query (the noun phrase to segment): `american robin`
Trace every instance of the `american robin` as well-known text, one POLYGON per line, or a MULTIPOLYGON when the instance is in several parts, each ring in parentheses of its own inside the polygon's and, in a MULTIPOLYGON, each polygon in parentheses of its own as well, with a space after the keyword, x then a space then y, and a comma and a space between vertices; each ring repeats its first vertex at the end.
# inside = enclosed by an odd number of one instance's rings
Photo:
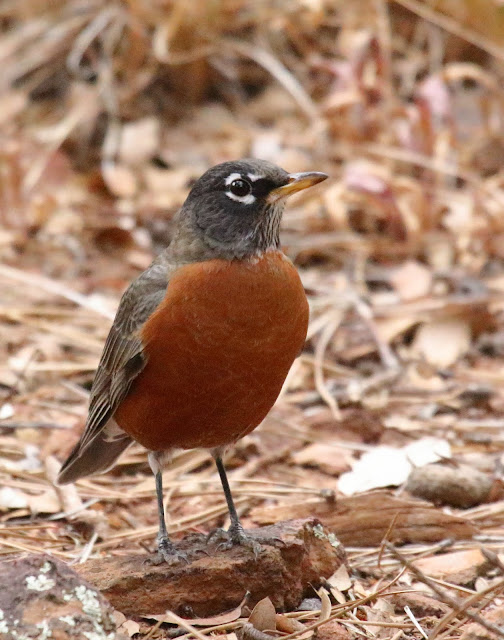
POLYGON ((89 414, 84 433, 61 469, 58 480, 62 484, 108 470, 124 450, 135 440, 149 450, 149 463, 155 476, 159 519, 158 548, 162 558, 171 563, 178 555, 166 532, 162 495, 162 469, 171 449, 207 448, 213 453, 230 513, 231 525, 227 533, 227 544, 254 544, 239 522, 222 459, 223 449, 257 427, 273 406, 288 372, 305 341, 308 321, 308 304, 297 270, 280 249, 279 227, 287 196, 327 179, 323 172, 289 173, 266 161, 250 159, 222 163, 208 170, 195 183, 177 215, 173 241, 129 287, 123 296, 104 348, 91 391, 89 414))

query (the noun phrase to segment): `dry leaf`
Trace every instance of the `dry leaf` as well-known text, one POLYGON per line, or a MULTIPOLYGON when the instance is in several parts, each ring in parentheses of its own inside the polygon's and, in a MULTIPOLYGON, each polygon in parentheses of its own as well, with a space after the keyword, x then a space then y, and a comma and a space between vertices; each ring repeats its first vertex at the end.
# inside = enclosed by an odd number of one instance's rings
POLYGON ((140 626, 137 621, 131 620, 126 620, 118 627, 118 631, 124 633, 129 637, 131 637, 136 634, 140 632, 140 626))
POLYGON ((27 495, 21 491, 21 490, 9 487, 2 487, 0 490, 0 511, 7 510, 25 508, 28 506, 28 499, 27 495))
POLYGON ((346 495, 350 495, 376 488, 391 486, 398 486, 406 482, 413 468, 422 466, 451 456, 451 450, 448 442, 441 439, 427 437, 401 448, 393 448, 389 446, 380 446, 364 454, 354 465, 352 471, 341 475, 338 484, 338 489, 346 495))
POLYGON ((28 495, 27 498, 28 507, 33 515, 42 514, 51 514, 58 513, 61 508, 61 504, 55 489, 54 488, 50 488, 38 495, 28 495))
POLYGON ((466 585, 470 584, 490 566, 490 562, 479 549, 468 549, 437 555, 429 556, 415 561, 414 564, 417 568, 428 576, 450 582, 459 585, 466 585))
MULTIPOLYGON (((181 618, 193 626, 214 626, 231 623, 241 617, 242 609, 248 599, 249 593, 247 592, 241 603, 234 609, 214 616, 202 618, 191 618, 189 619, 181 618)), ((163 622, 177 624, 177 621, 172 617, 170 611, 162 615, 147 615, 143 617, 163 622)))
POLYGON ((130 198, 136 194, 138 187, 138 181, 133 171, 124 165, 105 163, 102 169, 102 173, 103 179, 107 187, 113 195, 122 198, 130 198))
POLYGON ((389 343, 400 335, 405 333, 415 325, 418 323, 418 317, 413 315, 404 317, 401 316, 395 317, 378 318, 374 321, 378 336, 381 340, 383 342, 387 344, 389 343))
POLYGON ((389 280, 393 287, 404 301, 412 300, 426 296, 429 292, 432 284, 432 273, 428 268, 416 261, 409 260, 393 270, 389 280))
MULTIPOLYGON (((7 402, 1 406, 0 407, 0 420, 4 420, 10 418, 14 415, 14 408, 12 404, 7 402)), ((1 427, 1 422, 0 425, 1 427)))
POLYGON ((431 364, 440 368, 448 367, 456 362, 458 358, 466 354, 471 346, 471 331, 469 323, 459 318, 447 318, 425 323, 420 326, 416 334, 412 347, 413 353, 422 356, 431 364))
POLYGON ((0 125, 7 123, 23 110, 26 105, 28 97, 24 91, 13 90, 8 92, 2 92, 2 95, 0 99, 0 125))
POLYGON ((417 89, 416 94, 417 99, 423 100, 432 113, 434 117, 441 119, 447 119, 451 114, 452 107, 449 89, 445 81, 444 77, 439 74, 433 74, 424 79, 417 89))
POLYGON ((131 165, 139 164, 148 160, 154 156, 158 150, 160 131, 160 122, 158 118, 154 117, 147 117, 136 121, 125 124, 121 130, 121 137, 119 151, 120 162, 131 165))
POLYGON ((256 629, 260 631, 264 631, 268 630, 272 631, 276 630, 276 615, 275 608, 268 596, 258 602, 249 616, 248 622, 256 629))
POLYGON ((349 450, 337 446, 333 446, 329 443, 312 443, 299 451, 292 454, 291 458, 295 464, 315 466, 319 468, 323 471, 332 475, 338 475, 350 469, 353 461, 353 457, 349 450))
POLYGON ((349 576, 347 568, 343 563, 336 571, 328 580, 332 587, 336 587, 340 591, 345 591, 351 588, 352 582, 349 576))
MULTIPOLYGON (((331 614, 332 609, 331 602, 326 590, 322 588, 317 591, 317 595, 318 595, 321 601, 321 608, 319 617, 317 622, 322 622, 328 620, 331 614)), ((315 630, 308 630, 307 632, 299 635, 297 640, 308 640, 315 635, 315 630)))
POLYGON ((322 588, 317 591, 322 603, 320 616, 319 621, 327 620, 331 614, 331 602, 326 590, 322 588))
POLYGON ((305 627, 303 624, 294 618, 287 617, 286 615, 280 614, 276 614, 276 630, 282 632, 289 634, 298 631, 304 631, 305 627))

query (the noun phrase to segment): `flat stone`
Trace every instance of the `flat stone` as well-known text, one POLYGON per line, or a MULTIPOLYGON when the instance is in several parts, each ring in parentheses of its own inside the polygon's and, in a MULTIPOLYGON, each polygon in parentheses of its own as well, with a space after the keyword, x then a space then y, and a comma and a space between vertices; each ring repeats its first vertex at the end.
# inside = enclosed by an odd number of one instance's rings
POLYGON ((3 562, 0 566, 0 636, 3 640, 18 640, 22 638, 53 638, 59 640, 68 640, 79 638, 118 640, 126 640, 126 636, 116 632, 116 625, 112 616, 113 610, 99 592, 62 561, 44 554, 40 554, 3 562))
POLYGON ((166 564, 152 565, 145 556, 136 555, 119 557, 109 556, 88 561, 77 568, 80 574, 100 591, 116 609, 127 615, 159 615, 169 610, 187 618, 212 616, 237 607, 248 591, 250 595, 247 604, 251 608, 261 599, 269 597, 278 611, 296 608, 305 593, 313 593, 313 586, 320 584, 321 578, 328 578, 346 559, 344 549, 334 535, 325 531, 316 518, 283 522, 251 531, 259 542, 267 538, 273 544, 262 543, 262 550, 256 558, 251 549, 241 546, 226 550, 219 549, 217 544, 207 544, 204 536, 192 533, 176 545, 178 550, 189 555, 191 563, 181 561, 173 565, 166 564))

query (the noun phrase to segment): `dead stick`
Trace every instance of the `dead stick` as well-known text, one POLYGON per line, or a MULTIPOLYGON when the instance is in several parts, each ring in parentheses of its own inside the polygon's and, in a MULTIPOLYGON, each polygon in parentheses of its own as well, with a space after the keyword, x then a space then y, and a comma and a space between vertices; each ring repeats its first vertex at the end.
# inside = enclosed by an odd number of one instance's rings
MULTIPOLYGON (((472 612, 468 609, 475 599, 479 598, 483 595, 479 593, 464 600, 453 596, 441 588, 421 571, 391 544, 386 542, 387 550, 420 581, 428 586, 439 598, 443 602, 453 608, 457 615, 462 613, 468 618, 479 624, 489 631, 495 634, 500 638, 504 638, 504 631, 497 626, 489 622, 480 616, 472 612)), ((432 640, 440 629, 437 627, 429 637, 432 640)), ((499 586, 504 586, 504 581, 492 587, 493 591, 499 586)))

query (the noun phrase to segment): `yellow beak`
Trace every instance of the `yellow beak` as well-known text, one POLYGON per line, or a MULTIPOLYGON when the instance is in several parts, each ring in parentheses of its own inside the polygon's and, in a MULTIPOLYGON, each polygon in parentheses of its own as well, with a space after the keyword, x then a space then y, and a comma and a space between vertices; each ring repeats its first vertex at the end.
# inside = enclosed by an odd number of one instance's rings
POLYGON ((294 173, 289 175, 289 182, 286 184, 271 191, 268 195, 266 199, 268 203, 273 203, 290 195, 315 185, 327 179, 328 175, 321 172, 303 172, 301 173, 294 173))

